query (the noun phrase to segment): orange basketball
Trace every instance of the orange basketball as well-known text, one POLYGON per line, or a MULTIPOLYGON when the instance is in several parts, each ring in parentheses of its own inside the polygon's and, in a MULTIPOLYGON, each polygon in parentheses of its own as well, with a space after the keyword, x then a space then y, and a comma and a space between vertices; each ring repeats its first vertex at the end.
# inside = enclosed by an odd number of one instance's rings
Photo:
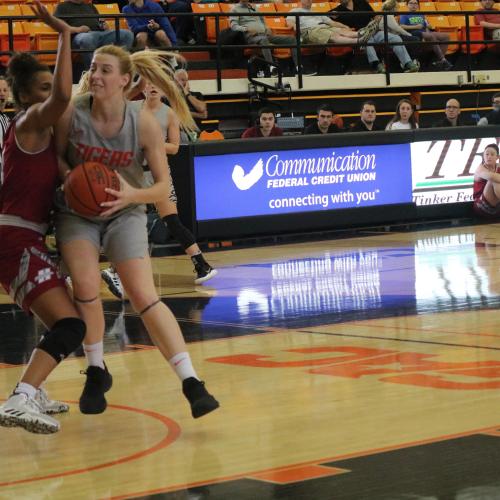
POLYGON ((64 183, 64 192, 68 206, 76 212, 85 216, 97 216, 106 209, 99 205, 103 202, 112 200, 115 198, 104 190, 110 188, 116 190, 120 190, 120 182, 118 177, 115 172, 107 167, 103 164, 96 162, 84 162, 73 169, 67 176, 64 183))

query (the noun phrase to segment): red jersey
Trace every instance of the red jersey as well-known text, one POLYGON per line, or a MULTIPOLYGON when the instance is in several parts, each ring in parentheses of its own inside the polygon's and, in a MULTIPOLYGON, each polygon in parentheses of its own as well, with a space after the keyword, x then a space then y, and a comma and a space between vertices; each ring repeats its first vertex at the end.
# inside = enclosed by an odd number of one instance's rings
POLYGON ((13 119, 4 137, 2 176, 3 182, 0 188, 0 213, 18 216, 26 220, 38 223, 48 223, 49 213, 52 206, 55 191, 60 182, 54 138, 52 137, 49 146, 42 151, 35 153, 29 153, 21 149, 17 143, 15 133, 16 119, 13 119))
MULTIPOLYGON (((261 127, 259 126, 255 126, 249 128, 244 131, 241 137, 244 138, 253 138, 264 137, 261 131, 261 127)), ((283 136, 283 131, 280 127, 274 126, 271 130, 269 137, 283 136)))

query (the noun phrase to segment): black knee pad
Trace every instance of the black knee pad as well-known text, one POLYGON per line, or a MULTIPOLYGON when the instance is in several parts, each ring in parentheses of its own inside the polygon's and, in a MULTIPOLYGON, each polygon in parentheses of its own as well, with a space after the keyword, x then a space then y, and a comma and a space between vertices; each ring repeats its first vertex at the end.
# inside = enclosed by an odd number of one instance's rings
POLYGON ((184 250, 196 243, 194 236, 182 223, 179 218, 178 214, 173 214, 163 217, 162 219, 166 224, 173 237, 179 242, 184 250))
POLYGON ((36 348, 44 351, 54 358, 57 364, 78 348, 83 341, 86 331, 86 326, 84 321, 78 318, 69 317, 58 321, 53 325, 51 330, 46 333, 36 348))

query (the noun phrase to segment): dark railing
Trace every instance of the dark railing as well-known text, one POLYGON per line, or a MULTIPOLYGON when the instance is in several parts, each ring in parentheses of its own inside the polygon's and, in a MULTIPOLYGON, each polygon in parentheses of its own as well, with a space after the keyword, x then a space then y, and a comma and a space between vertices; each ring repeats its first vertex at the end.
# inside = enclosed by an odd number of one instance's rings
MULTIPOLYGON (((216 44, 197 44, 193 46, 176 46, 171 49, 181 52, 208 50, 216 49, 216 78, 218 91, 222 91, 222 48, 266 48, 273 49, 280 48, 297 49, 297 59, 298 67, 297 76, 299 89, 303 87, 302 68, 302 56, 300 48, 350 47, 354 49, 362 45, 356 44, 338 44, 334 43, 320 44, 304 44, 301 39, 300 32, 300 17, 305 16, 335 16, 337 12, 312 12, 242 13, 237 13, 236 16, 261 17, 296 17, 295 44, 289 45, 221 45, 219 36, 220 32, 220 19, 230 17, 232 12, 182 13, 156 13, 154 17, 172 17, 189 16, 201 19, 214 18, 215 22, 216 44)), ((413 41, 389 42, 388 37, 389 32, 387 22, 383 24, 384 41, 379 43, 365 43, 361 46, 368 46, 382 47, 386 57, 390 47, 401 45, 408 46, 415 45, 422 46, 439 44, 444 45, 466 45, 467 73, 467 83, 473 83, 472 68, 471 45, 496 45, 496 50, 500 51, 500 40, 470 40, 470 17, 478 13, 499 13, 499 10, 483 11, 418 11, 418 14, 428 17, 453 15, 465 17, 465 38, 461 40, 453 40, 440 42, 432 41, 413 41)), ((14 17, 0 16, 0 22, 8 22, 8 29, 9 51, 0 51, 0 56, 13 54, 14 49, 13 22, 23 20, 23 21, 36 20, 33 16, 14 17)), ((101 14, 93 16, 85 15, 86 18, 93 17, 105 20, 113 20, 118 44, 120 39, 119 24, 121 18, 135 18, 142 17, 151 18, 151 14, 123 14, 101 14)), ((359 16, 357 15, 376 14, 385 18, 389 15, 401 15, 401 11, 391 12, 362 11, 364 12, 341 12, 342 16, 347 15, 359 16)), ((386 85, 391 84, 391 74, 387 67, 386 74, 386 85)), ((31 51, 35 54, 55 54, 55 51, 31 51)), ((65 16, 64 19, 79 18, 83 16, 65 16)), ((79 49, 73 52, 88 52, 87 50, 79 49)))

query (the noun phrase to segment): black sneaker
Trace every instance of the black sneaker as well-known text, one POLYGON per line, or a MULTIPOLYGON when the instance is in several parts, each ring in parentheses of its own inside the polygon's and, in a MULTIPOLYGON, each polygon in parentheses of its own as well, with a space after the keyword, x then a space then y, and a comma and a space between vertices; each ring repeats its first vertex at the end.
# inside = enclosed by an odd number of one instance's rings
POLYGON ((86 371, 82 371, 81 373, 87 376, 84 388, 79 401, 79 407, 82 414, 99 414, 104 412, 107 406, 107 402, 104 396, 105 392, 109 391, 112 386, 113 379, 106 366, 105 369, 95 366, 89 366, 86 371))
POLYGON ((191 406, 191 410, 193 418, 198 418, 218 408, 220 403, 206 390, 204 382, 200 381, 193 377, 183 380, 183 393, 188 400, 191 406))
POLYGON ((207 263, 202 263, 196 262, 194 271, 198 276, 194 279, 195 284, 201 284, 208 280, 212 278, 217 274, 217 270, 213 268, 207 263))

